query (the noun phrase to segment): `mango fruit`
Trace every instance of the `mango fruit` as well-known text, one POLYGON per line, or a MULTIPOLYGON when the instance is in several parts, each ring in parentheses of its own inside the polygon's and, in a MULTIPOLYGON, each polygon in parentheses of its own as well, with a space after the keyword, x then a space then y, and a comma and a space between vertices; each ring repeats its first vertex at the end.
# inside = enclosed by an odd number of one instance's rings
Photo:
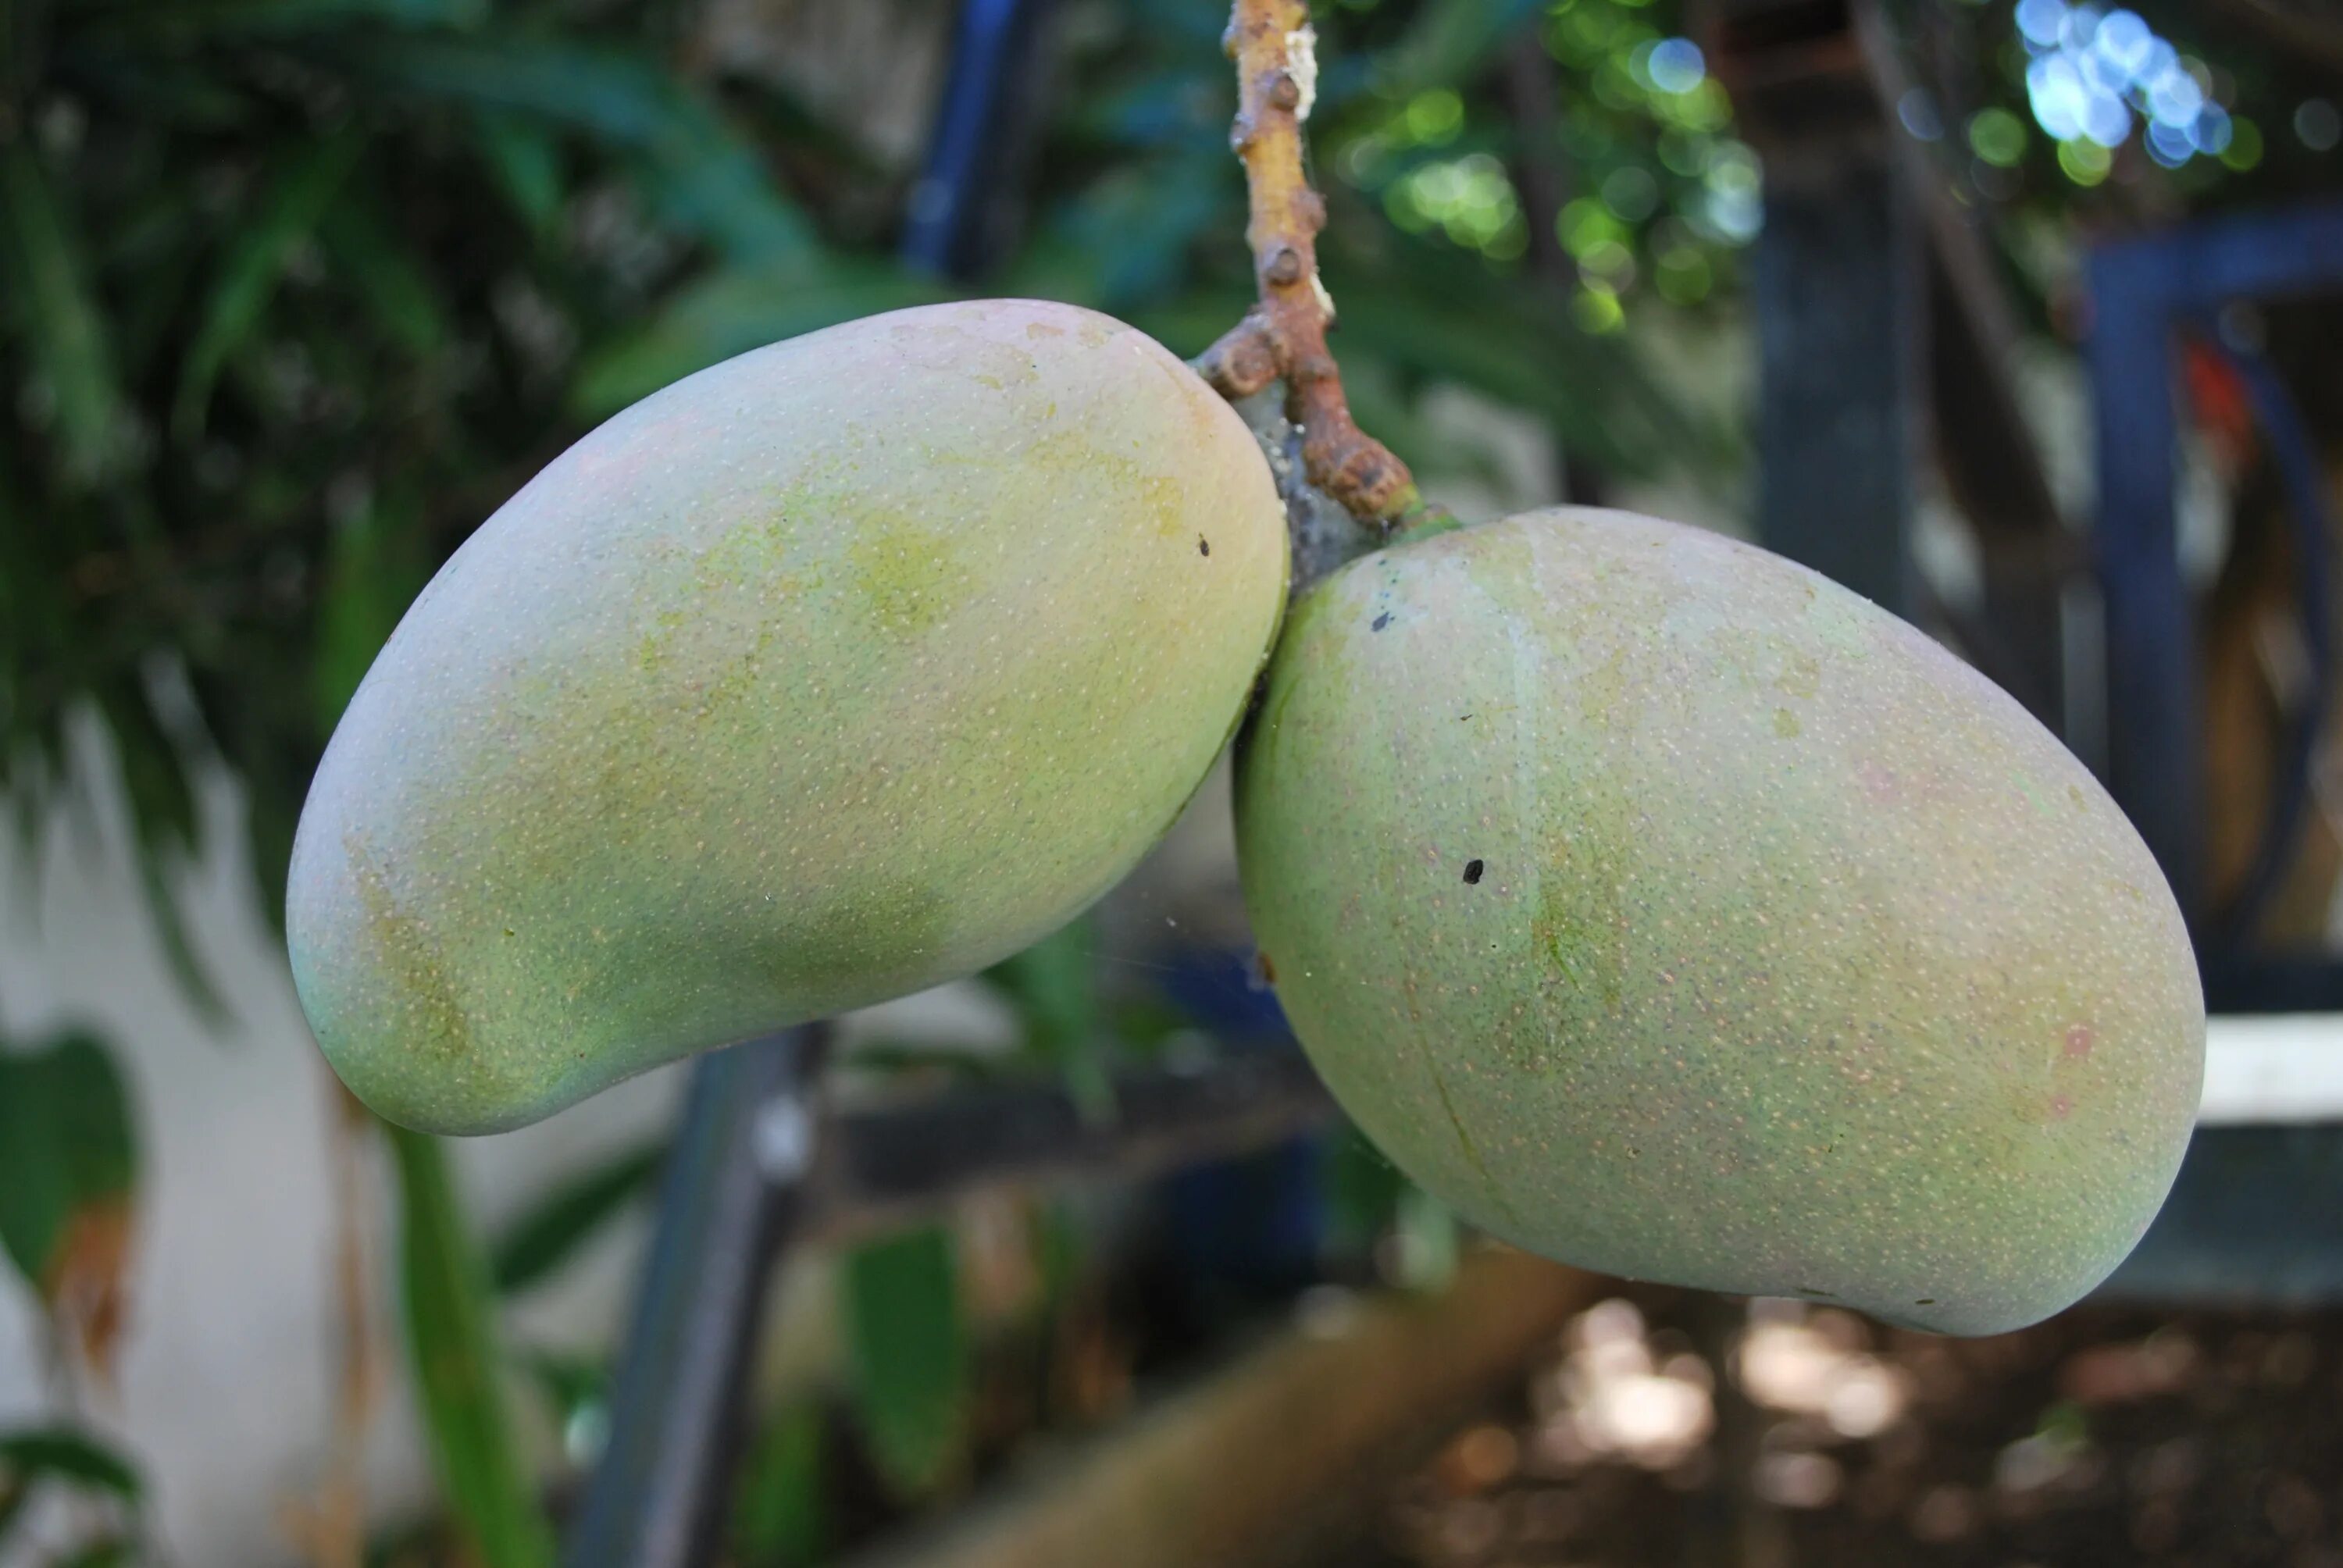
POLYGON ((1266 461, 1239 417, 1167 349, 1111 319, 1068 306, 996 300, 902 310, 776 344, 691 376, 609 419, 545 468, 461 547, 398 624, 340 721, 304 806, 287 891, 289 948, 301 1005, 335 1070, 378 1113, 425 1131, 479 1134, 530 1121, 657 1063, 972 973, 1059 927, 1117 880, 1171 825, 1232 733, 1282 614, 1288 570, 1283 515, 1266 461))
POLYGON ((1238 742, 1236 812, 1242 877, 1262 956, 1292 1026, 1343 1108, 1405 1172, 1479 1227, 1530 1250, 1602 1271, 1710 1289, 1843 1303, 1903 1325, 1971 1335, 2019 1327, 2064 1308, 2111 1271, 2157 1212, 2188 1140, 2202 1080, 2203 996, 2181 915, 2147 850, 2091 776, 2013 700, 1915 628, 1806 569, 1723 537, 1620 513, 1561 508, 1421 539, 1355 560, 1294 605, 1258 713, 1238 742))

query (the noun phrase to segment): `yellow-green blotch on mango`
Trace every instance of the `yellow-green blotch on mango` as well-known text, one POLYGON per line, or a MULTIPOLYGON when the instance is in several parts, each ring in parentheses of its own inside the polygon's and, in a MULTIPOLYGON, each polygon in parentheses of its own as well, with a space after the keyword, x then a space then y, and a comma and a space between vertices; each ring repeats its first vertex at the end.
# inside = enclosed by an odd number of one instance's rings
POLYGON ((287 893, 291 955, 303 1009, 341 1078, 377 1112, 425 1131, 484 1133, 532 1121, 663 1060, 969 974, 1055 929, 1117 880, 1173 821, 1232 730, 1281 618, 1288 568, 1282 513, 1267 465, 1241 419, 1174 356, 1127 326, 1062 305, 990 301, 906 310, 799 337, 699 373, 618 415, 551 464, 467 542, 408 611, 344 715, 304 808, 287 893))
POLYGON ((1240 862, 1260 945, 1292 1023, 1344 1108, 1404 1171, 1483 1228, 1530 1249, 1604 1271, 1721 1290, 1843 1302, 1905 1325, 1976 1334, 2033 1322, 2077 1299, 2124 1258, 2161 1205, 2188 1138, 2202 1081, 2202 992, 2181 919, 2149 853, 2093 779, 2009 698, 1913 628, 1808 570, 1721 537, 1623 514, 1559 509, 1427 538, 1355 561, 1295 605, 1259 713, 1239 743, 1240 862))

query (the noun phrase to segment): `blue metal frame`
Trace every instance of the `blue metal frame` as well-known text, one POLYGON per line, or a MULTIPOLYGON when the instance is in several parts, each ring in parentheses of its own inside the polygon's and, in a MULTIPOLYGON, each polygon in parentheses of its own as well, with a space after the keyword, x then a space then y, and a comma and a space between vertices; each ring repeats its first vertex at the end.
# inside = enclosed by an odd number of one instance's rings
POLYGON ((2287 499, 2297 577, 2298 621, 2310 670, 2310 687, 2290 724, 2264 836, 2239 894, 2218 917, 2217 945, 2226 950, 2242 948, 2282 881, 2312 797, 2313 772, 2334 694, 2329 558, 2333 527, 2313 439, 2274 367, 2258 352, 2214 344, 2214 349, 2238 373, 2270 448, 2287 499))
MULTIPOLYGON (((2343 203, 2220 218, 2098 247, 2089 258, 2092 329, 2087 357, 2096 397, 2100 498, 2094 536, 2106 624, 2109 746, 2106 780, 2161 863, 2192 925, 2210 1010, 2227 1013, 2343 1010, 2343 960, 2322 953, 2283 955, 2252 951, 2251 928, 2290 858, 2309 797, 2310 772, 2332 696, 2329 525, 2313 447, 2275 370, 2257 354, 2223 342, 2213 317, 2231 302, 2310 294, 2343 286, 2343 203), (2244 889, 2226 911, 2211 909, 2204 884, 2201 718, 2195 620, 2177 552, 2175 343, 2183 331, 2224 355, 2239 372, 2286 492, 2298 565, 2300 627, 2317 674, 2313 693, 2289 728, 2268 826, 2244 889)), ((2162 1214, 2102 1292, 2103 1299, 2202 1303, 2326 1302, 2343 1295, 2343 1141, 2331 1125, 2202 1129, 2194 1140, 2162 1214)))
MULTIPOLYGON (((2343 1008, 2343 962, 2250 953, 2206 904, 2200 714, 2193 609, 2178 568, 2174 457, 2179 435, 2173 372, 2176 333, 2233 302, 2313 293, 2343 286, 2343 203, 2324 203, 2278 212, 2232 216, 2095 248, 2088 262, 2092 327, 2087 354, 2096 400, 2099 485, 2095 560, 2104 603, 2108 690, 2107 784, 2158 859, 2197 934, 2210 1005, 2222 1012, 2343 1008)), ((2301 443, 2284 390, 2266 367, 2242 359, 2258 411, 2284 470, 2299 538, 2317 531, 2325 554, 2315 483, 2306 487, 2296 472, 2301 443)), ((2306 560, 2305 592, 2322 597, 2304 629, 2323 639, 2325 577, 2306 560)), ((2304 779, 2315 735, 2292 737, 2290 791, 2304 779)), ((2272 831, 2291 834, 2294 822, 2279 819, 2272 831)), ((2264 860, 2286 851, 2265 843, 2264 860)))

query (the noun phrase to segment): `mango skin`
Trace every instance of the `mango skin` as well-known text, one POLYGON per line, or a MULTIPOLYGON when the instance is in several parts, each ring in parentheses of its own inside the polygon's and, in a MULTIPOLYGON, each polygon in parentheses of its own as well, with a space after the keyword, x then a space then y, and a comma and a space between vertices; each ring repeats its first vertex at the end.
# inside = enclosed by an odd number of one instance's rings
POLYGON ((334 1069, 377 1112, 420 1131, 480 1134, 529 1122, 656 1063, 971 973, 1060 926, 1121 877, 1175 819, 1234 729, 1282 614, 1288 564, 1283 516, 1266 462, 1240 418, 1171 352, 1109 317, 1056 304, 998 301, 908 309, 792 339, 698 373, 619 414, 554 461, 468 539, 408 611, 348 707, 317 775, 298 829, 288 891, 289 946, 300 1001, 334 1069))
POLYGON ((1293 1027, 1343 1108, 1402 1169, 1473 1222, 1524 1248, 1602 1271, 1723 1291, 1841 1302, 1906 1326, 1973 1335, 2019 1327, 2061 1310, 2105 1277, 2142 1235, 2175 1178, 2202 1089, 2203 996, 2180 915, 2148 851, 2088 773, 2011 699, 1914 628, 1807 569, 1721 537, 1621 513, 1565 509, 1526 515, 1386 550, 1352 564, 1296 604, 1236 763, 1239 861, 1262 958, 1293 1027))

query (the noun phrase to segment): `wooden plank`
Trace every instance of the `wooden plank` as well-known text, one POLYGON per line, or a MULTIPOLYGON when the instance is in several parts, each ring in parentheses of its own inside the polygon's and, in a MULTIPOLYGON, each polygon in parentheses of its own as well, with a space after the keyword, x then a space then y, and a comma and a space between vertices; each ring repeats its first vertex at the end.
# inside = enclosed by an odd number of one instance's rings
POLYGON ((1292 1327, 1206 1382, 1169 1399, 1121 1430, 959 1519, 860 1561, 857 1568, 1250 1568, 1292 1562, 1357 1524, 1363 1482, 1389 1477, 1512 1378, 1604 1286, 1601 1279, 1490 1244, 1469 1252, 1453 1286, 1435 1297, 1384 1294, 1363 1299, 1338 1322, 1292 1327))

